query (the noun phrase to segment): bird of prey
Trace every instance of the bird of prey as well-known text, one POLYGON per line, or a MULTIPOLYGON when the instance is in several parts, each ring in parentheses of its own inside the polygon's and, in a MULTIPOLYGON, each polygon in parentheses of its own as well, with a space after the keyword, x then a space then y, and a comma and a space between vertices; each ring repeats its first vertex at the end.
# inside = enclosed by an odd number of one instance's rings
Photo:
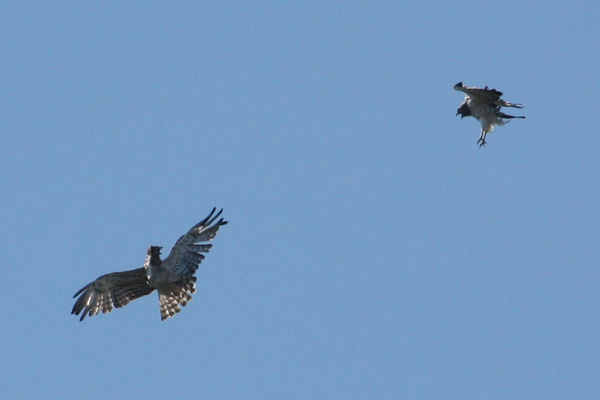
POLYGON ((180 311, 180 306, 185 306, 192 298, 191 293, 195 292, 196 277, 194 275, 200 263, 206 257, 201 253, 207 253, 213 245, 204 243, 212 240, 221 226, 229 223, 221 218, 217 220, 223 210, 215 214, 215 207, 205 219, 195 225, 185 234, 178 239, 167 258, 161 261, 160 254, 162 247, 154 246, 149 247, 144 265, 140 268, 128 271, 111 273, 101 276, 78 291, 73 297, 80 296, 74 305, 71 314, 78 315, 82 312, 80 322, 88 315, 92 316, 101 312, 106 313, 126 305, 131 301, 157 290, 160 306, 161 320, 165 320, 173 316, 180 311))
POLYGON ((506 114, 501 111, 501 107, 524 108, 521 104, 508 103, 500 98, 503 93, 494 89, 489 89, 488 86, 482 89, 475 87, 464 86, 461 81, 454 86, 454 89, 465 93, 465 100, 458 109, 456 115, 461 115, 461 119, 468 116, 472 116, 480 122, 481 126, 481 136, 477 142, 481 148, 486 144, 486 136, 494 130, 494 125, 503 125, 508 122, 507 120, 515 118, 525 118, 525 116, 514 116, 506 114))

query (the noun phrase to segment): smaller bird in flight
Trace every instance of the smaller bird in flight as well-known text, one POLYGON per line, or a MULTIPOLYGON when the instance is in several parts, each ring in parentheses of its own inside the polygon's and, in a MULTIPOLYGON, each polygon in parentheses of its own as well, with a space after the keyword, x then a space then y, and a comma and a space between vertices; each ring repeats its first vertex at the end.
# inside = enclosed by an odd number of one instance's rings
POLYGON ((157 290, 160 304, 161 320, 165 320, 173 316, 180 311, 180 306, 185 306, 192 298, 191 293, 195 292, 196 277, 194 275, 200 263, 206 257, 201 253, 207 253, 213 245, 204 243, 212 240, 220 227, 228 223, 221 218, 217 220, 223 210, 215 214, 216 208, 213 208, 210 214, 178 239, 167 258, 161 261, 160 254, 162 247, 154 246, 149 247, 144 265, 140 268, 128 271, 111 273, 101 276, 78 291, 73 297, 79 296, 70 314, 78 315, 82 313, 80 322, 88 315, 92 316, 101 312, 106 313, 126 305, 131 301, 157 290))
POLYGON ((504 121, 515 118, 525 118, 525 116, 514 116, 506 114, 501 111, 501 107, 524 108, 521 104, 510 103, 505 101, 500 98, 503 93, 494 89, 489 89, 488 86, 482 89, 481 88, 464 86, 461 81, 454 86, 454 89, 465 93, 465 100, 458 109, 456 115, 461 115, 461 119, 468 116, 472 116, 480 122, 481 126, 481 135, 477 142, 480 147, 485 146, 487 134, 493 131, 495 125, 505 125, 508 121, 504 121))

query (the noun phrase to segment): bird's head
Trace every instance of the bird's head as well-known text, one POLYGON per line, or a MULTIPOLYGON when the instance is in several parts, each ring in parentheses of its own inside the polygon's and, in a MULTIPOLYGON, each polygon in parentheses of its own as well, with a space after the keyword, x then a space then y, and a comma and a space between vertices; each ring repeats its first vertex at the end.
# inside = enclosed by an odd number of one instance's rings
POLYGON ((150 246, 148 249, 147 254, 150 256, 155 256, 160 257, 162 247, 158 246, 150 246))
POLYGON ((148 257, 147 261, 148 261, 150 265, 161 265, 162 263, 160 256, 162 247, 158 246, 150 246, 147 251, 148 257))
POLYGON ((472 115, 470 108, 468 107, 466 103, 463 103, 458 109, 456 115, 461 115, 461 119, 472 115))

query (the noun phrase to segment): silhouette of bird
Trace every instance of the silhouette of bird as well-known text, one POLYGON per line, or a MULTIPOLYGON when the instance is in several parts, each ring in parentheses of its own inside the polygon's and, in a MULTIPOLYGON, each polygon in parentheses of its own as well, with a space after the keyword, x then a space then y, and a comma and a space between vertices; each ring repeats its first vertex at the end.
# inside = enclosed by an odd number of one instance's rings
POLYGON ((167 258, 161 261, 160 254, 162 247, 156 246, 149 247, 144 265, 140 268, 128 271, 111 273, 101 276, 78 291, 73 297, 80 296, 74 305, 71 314, 78 315, 82 312, 80 322, 88 315, 93 316, 101 312, 106 313, 126 305, 131 301, 157 290, 160 304, 161 320, 165 320, 173 316, 180 311, 180 306, 185 306, 192 298, 191 293, 195 292, 196 277, 194 275, 200 263, 206 257, 201 253, 207 253, 213 245, 202 243, 212 240, 221 226, 229 223, 222 218, 215 222, 222 212, 222 208, 216 215, 214 207, 210 214, 178 239, 167 258))
POLYGON ((507 102, 501 99, 503 93, 494 89, 489 89, 488 86, 482 89, 481 88, 464 86, 461 81, 454 86, 454 89, 465 93, 465 99, 458 109, 456 115, 461 115, 461 119, 468 116, 476 118, 481 123, 481 135, 477 142, 481 148, 486 144, 486 136, 493 131, 495 125, 505 125, 508 121, 504 121, 516 118, 525 118, 525 116, 515 116, 506 114, 501 111, 501 107, 523 108, 524 105, 507 102))

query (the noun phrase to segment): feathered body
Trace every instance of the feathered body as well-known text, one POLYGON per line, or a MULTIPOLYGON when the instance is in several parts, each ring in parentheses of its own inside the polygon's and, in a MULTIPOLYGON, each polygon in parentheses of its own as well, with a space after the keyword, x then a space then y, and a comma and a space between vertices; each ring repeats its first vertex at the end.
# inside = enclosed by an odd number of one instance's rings
POLYGON ((506 114, 501 111, 501 107, 524 108, 521 104, 510 103, 501 99, 503 93, 494 89, 489 89, 487 86, 483 89, 465 86, 460 82, 454 86, 454 89, 465 93, 465 100, 458 109, 456 115, 460 114, 462 118, 469 116, 476 118, 481 123, 481 135, 477 143, 481 147, 486 144, 485 139, 488 133, 491 133, 496 125, 505 125, 510 119, 517 118, 525 118, 525 116, 514 116, 506 114))
POLYGON ((161 260, 160 255, 162 247, 150 245, 144 265, 140 268, 128 271, 111 273, 102 276, 79 290, 73 297, 79 296, 72 310, 72 314, 78 315, 82 312, 80 322, 88 315, 92 316, 101 312, 106 313, 126 305, 131 301, 157 290, 160 304, 161 319, 165 320, 173 316, 180 311, 180 306, 185 306, 192 298, 191 294, 195 292, 196 277, 194 275, 200 263, 206 257, 201 253, 207 253, 213 244, 201 243, 212 240, 221 226, 228 223, 222 219, 217 220, 223 210, 214 215, 216 209, 213 209, 209 215, 193 227, 184 235, 179 238, 166 259, 161 260))

